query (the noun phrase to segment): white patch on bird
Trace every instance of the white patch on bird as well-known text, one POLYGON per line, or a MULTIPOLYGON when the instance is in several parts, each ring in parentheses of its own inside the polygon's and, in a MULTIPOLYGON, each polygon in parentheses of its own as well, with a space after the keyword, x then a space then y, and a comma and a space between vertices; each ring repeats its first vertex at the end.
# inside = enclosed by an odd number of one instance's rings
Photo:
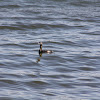
POLYGON ((49 53, 52 51, 47 51, 49 53))

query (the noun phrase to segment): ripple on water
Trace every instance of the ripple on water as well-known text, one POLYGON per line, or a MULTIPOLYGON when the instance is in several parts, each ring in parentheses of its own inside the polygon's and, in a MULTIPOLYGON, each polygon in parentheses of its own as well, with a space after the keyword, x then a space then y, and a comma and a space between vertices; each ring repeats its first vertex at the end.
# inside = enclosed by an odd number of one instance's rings
POLYGON ((43 89, 49 86, 49 83, 45 81, 41 80, 33 80, 35 81, 30 81, 23 83, 25 84, 29 87, 31 88, 38 89, 43 89))
POLYGON ((95 71, 96 69, 91 66, 92 67, 80 67, 79 69, 82 71, 95 71))
POLYGON ((84 32, 79 34, 81 34, 92 35, 97 36, 95 35, 100 35, 99 33, 100 33, 99 31, 95 31, 93 32, 84 32))
POLYGON ((6 29, 13 30, 24 30, 22 28, 15 26, 0 26, 0 29, 5 30, 3 29, 8 30, 6 29))

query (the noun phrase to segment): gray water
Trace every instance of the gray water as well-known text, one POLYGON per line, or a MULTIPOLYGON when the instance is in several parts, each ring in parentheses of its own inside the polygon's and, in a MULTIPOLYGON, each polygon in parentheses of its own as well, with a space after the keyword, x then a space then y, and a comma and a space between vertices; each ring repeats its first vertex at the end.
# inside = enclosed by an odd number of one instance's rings
POLYGON ((0 100, 100 100, 100 0, 0 0, 0 100), (39 46, 38 42, 43 42, 43 49, 49 49, 55 51, 51 54, 42 54, 41 56, 38 54, 39 46))

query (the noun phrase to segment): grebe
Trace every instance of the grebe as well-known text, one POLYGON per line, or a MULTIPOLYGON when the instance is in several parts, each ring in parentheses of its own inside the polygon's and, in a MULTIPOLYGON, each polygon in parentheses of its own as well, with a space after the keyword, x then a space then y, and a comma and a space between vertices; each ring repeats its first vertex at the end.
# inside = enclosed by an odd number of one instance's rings
POLYGON ((39 54, 44 53, 53 53, 53 51, 51 50, 42 50, 42 42, 37 43, 40 44, 39 54))

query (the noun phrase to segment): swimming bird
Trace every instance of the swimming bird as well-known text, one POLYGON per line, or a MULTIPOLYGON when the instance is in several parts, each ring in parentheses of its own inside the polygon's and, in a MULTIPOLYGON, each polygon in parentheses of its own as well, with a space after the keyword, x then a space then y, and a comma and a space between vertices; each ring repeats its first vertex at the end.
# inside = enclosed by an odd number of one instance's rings
POLYGON ((40 44, 39 54, 45 53, 49 53, 49 54, 54 52, 51 50, 42 50, 42 44, 44 43, 40 42, 37 44, 40 44))

